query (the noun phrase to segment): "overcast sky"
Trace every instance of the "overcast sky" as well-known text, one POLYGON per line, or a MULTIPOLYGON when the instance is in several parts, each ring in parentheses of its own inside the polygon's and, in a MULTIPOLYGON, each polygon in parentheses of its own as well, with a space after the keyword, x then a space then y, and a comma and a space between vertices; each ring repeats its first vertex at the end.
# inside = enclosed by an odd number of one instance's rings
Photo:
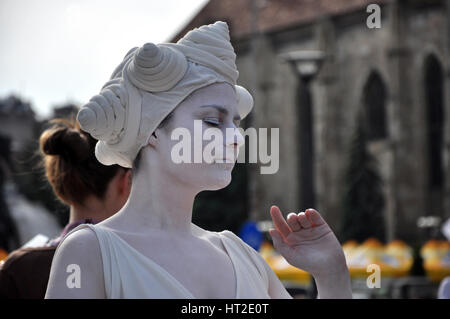
POLYGON ((0 0, 0 98, 4 98, 13 92, 32 104, 34 110, 41 118, 50 114, 53 106, 69 102, 84 104, 94 95, 98 93, 102 86, 108 79, 114 69, 122 60, 127 51, 133 47, 142 45, 147 42, 161 43, 166 42, 175 34, 206 4, 208 0, 33 0, 0 0))

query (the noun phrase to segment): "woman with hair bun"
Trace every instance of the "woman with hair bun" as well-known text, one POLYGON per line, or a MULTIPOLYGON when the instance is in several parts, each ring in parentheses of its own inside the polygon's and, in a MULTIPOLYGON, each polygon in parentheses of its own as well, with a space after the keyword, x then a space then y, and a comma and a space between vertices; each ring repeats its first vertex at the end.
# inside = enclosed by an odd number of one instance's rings
POLYGON ((70 206, 69 222, 65 227, 59 237, 48 242, 44 247, 32 248, 22 248, 12 252, 0 268, 0 298, 20 298, 43 299, 45 295, 52 261, 56 248, 63 237, 74 228, 85 223, 94 224, 111 216, 123 206, 128 198, 131 187, 131 171, 118 165, 106 166, 102 164, 95 158, 94 149, 97 141, 88 134, 80 129, 79 124, 63 119, 57 119, 50 122, 54 124, 40 135, 40 151, 43 157, 43 164, 46 176, 57 198, 64 203, 70 206))
MULTIPOLYGON (((100 162, 106 165, 118 164, 133 169, 133 183, 129 200, 117 214, 95 225, 81 225, 68 234, 58 247, 52 265, 46 298, 247 298, 292 298, 262 256, 230 231, 214 232, 203 229, 192 223, 192 209, 196 195, 205 190, 216 190, 226 187, 231 181, 231 172, 244 139, 238 128, 241 120, 247 116, 253 107, 253 98, 245 88, 236 84, 239 73, 235 64, 236 55, 230 41, 228 25, 223 20, 191 30, 176 43, 145 44, 141 47, 131 49, 98 94, 93 97, 80 111, 77 117, 82 129, 100 141, 95 146, 95 155, 100 162), (203 152, 211 145, 202 138, 200 142, 194 137, 212 133, 223 138, 214 138, 214 155, 203 152), (77 265, 77 281, 66 284, 74 278, 66 270, 72 265, 77 265), (184 146, 182 151, 188 160, 177 161, 180 142, 184 146), (176 141, 176 135, 184 134, 182 142, 176 141), (194 136, 193 140, 185 136, 194 136)), ((294 266, 308 271, 315 277, 320 298, 351 298, 350 279, 342 248, 330 228, 317 211, 309 208, 306 212, 288 214, 287 222, 278 208, 274 206, 270 209, 275 227, 271 232, 275 247, 294 266)))

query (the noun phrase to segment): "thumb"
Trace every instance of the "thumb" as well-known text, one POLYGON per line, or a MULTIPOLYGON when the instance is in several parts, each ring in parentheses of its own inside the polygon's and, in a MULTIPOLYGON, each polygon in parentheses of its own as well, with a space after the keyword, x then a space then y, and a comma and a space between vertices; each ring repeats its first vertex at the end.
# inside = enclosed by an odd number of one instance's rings
POLYGON ((290 248, 284 241, 279 231, 278 231, 274 229, 270 229, 269 232, 272 238, 274 247, 279 253, 284 254, 290 248))

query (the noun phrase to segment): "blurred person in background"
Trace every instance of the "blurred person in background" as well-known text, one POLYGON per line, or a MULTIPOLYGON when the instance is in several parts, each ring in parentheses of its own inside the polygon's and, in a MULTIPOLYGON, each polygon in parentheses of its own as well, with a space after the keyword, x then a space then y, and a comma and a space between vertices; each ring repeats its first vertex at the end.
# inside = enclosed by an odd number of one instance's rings
MULTIPOLYGON (((438 293, 438 299, 450 299, 450 275, 442 280, 439 286, 438 293)), ((442 226, 441 230, 444 235, 449 242, 450 240, 450 217, 442 226)), ((447 254, 446 258, 448 259, 449 257, 447 254)), ((449 262, 447 259, 447 263, 449 262)))
POLYGON ((94 154, 95 145, 97 141, 88 134, 80 130, 79 124, 66 120, 59 119, 51 121, 54 125, 43 132, 40 137, 40 150, 43 156, 43 163, 46 175, 58 199, 70 206, 70 213, 69 222, 65 227, 59 237, 51 240, 43 247, 31 248, 22 248, 12 252, 0 266, 0 298, 44 298, 48 282, 51 264, 56 248, 63 237, 76 226, 86 223, 96 223, 111 216, 121 209, 127 200, 131 189, 131 170, 116 165, 106 166, 99 163, 94 154))
POLYGON ((11 142, 9 138, 0 134, 0 257, 12 248, 11 246, 11 242, 17 245, 19 242, 19 238, 17 229, 15 223, 11 217, 9 208, 7 203, 5 199, 4 188, 5 183, 6 179, 6 167, 12 167, 11 160, 11 142))

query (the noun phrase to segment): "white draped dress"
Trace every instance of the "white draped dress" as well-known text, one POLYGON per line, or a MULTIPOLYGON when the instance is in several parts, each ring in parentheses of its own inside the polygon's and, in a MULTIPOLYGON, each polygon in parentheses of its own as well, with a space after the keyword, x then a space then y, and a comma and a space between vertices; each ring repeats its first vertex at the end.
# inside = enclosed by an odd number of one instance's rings
MULTIPOLYGON (((87 224, 82 224, 71 231, 65 238, 77 230, 88 227, 95 232, 100 246, 103 266, 104 280, 107 298, 147 298, 194 299, 193 294, 163 268, 131 246, 113 231, 99 225, 87 224)), ((236 281, 236 287, 235 298, 240 299, 257 299, 270 298, 269 291, 269 276, 276 276, 259 253, 249 246, 230 231, 226 230, 221 232, 217 232, 233 265, 236 281)), ((290 297, 282 285, 277 285, 276 289, 281 290, 275 292, 277 296, 290 297)))

